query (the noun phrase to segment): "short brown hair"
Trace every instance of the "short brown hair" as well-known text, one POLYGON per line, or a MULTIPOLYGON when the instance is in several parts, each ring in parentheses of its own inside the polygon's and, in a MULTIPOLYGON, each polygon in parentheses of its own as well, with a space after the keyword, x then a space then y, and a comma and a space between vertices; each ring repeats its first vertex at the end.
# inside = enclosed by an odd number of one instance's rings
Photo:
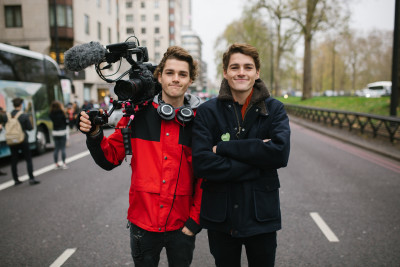
POLYGON ((227 71, 230 59, 232 55, 232 54, 239 53, 252 57, 255 63, 256 71, 260 70, 260 61, 259 54, 257 50, 254 46, 247 44, 233 43, 223 55, 223 71, 227 71))
POLYGON ((161 61, 154 72, 154 76, 157 80, 159 74, 162 74, 165 64, 168 59, 175 59, 187 62, 189 65, 189 71, 190 79, 193 81, 197 78, 198 74, 198 64, 193 58, 186 50, 181 47, 177 46, 172 46, 167 49, 167 50, 164 54, 164 55, 161 61))
POLYGON ((12 100, 14 108, 16 108, 20 106, 23 102, 23 99, 18 97, 19 98, 15 98, 12 100))

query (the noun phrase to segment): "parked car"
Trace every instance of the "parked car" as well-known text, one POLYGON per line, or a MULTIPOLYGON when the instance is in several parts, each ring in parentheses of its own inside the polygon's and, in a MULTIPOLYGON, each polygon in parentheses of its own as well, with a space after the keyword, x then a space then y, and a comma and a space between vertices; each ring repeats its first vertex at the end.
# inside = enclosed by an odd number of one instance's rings
POLYGON ((362 92, 362 96, 369 98, 369 97, 374 98, 378 97, 391 95, 391 91, 392 83, 391 81, 379 81, 377 82, 371 83, 367 85, 367 88, 363 89, 362 92))

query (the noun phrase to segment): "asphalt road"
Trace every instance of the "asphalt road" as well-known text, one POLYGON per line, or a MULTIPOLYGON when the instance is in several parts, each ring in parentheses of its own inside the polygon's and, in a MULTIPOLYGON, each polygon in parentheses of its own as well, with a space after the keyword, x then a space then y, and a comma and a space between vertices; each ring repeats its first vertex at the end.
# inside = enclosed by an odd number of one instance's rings
MULTIPOLYGON (((319 134, 292 123, 292 148, 288 167, 279 171, 281 184, 281 204, 283 228, 278 234, 278 246, 276 266, 400 266, 400 163, 319 134)), ((130 168, 127 162, 109 172, 100 169, 87 154, 84 135, 77 133, 71 135, 67 151, 69 170, 52 170, 52 151, 34 158, 34 168, 40 184, 32 187, 26 182, 16 187, 7 187, 0 190, 0 266, 133 266, 129 245, 129 231, 126 227, 130 168)), ((208 250, 207 236, 205 229, 197 236, 193 267, 214 266, 213 259, 208 250)), ((0 177, 0 188, 12 179, 8 159, 1 159, 0 168, 9 175, 0 177)), ((27 173, 24 161, 18 164, 20 177, 27 173)), ((167 266, 164 252, 159 266, 167 266)), ((244 252, 241 266, 247 266, 244 252)))

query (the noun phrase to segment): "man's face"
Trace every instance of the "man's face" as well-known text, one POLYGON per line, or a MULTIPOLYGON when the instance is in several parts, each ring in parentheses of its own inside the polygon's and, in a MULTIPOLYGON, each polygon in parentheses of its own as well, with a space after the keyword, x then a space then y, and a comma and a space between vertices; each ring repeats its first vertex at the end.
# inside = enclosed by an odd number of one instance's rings
POLYGON ((188 62, 175 59, 167 59, 163 71, 158 75, 158 80, 162 86, 162 93, 163 99, 167 104, 171 100, 175 101, 181 97, 183 102, 184 93, 186 93, 187 89, 192 82, 189 71, 189 66, 188 62))
POLYGON ((256 69, 255 63, 252 57, 245 55, 241 53, 235 53, 231 55, 227 69, 224 73, 224 78, 227 79, 228 83, 232 90, 239 92, 245 92, 250 90, 254 87, 255 80, 259 78, 259 73, 256 69))

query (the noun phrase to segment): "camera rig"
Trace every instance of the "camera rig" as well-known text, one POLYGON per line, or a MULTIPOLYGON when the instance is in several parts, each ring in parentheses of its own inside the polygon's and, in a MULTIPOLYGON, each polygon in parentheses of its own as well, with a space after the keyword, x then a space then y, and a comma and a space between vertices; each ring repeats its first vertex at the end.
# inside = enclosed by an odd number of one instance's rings
POLYGON ((126 42, 107 45, 106 48, 105 58, 106 66, 100 67, 105 62, 95 64, 96 71, 100 78, 109 83, 115 83, 114 92, 117 96, 118 100, 111 99, 112 108, 108 111, 101 113, 96 109, 87 111, 89 118, 93 125, 92 130, 97 125, 103 125, 108 123, 108 119, 115 109, 122 109, 125 117, 130 117, 128 124, 124 127, 120 127, 123 138, 126 156, 132 154, 130 141, 131 131, 131 124, 134 118, 135 113, 150 102, 161 90, 160 86, 153 76, 156 66, 148 62, 149 58, 147 48, 140 46, 139 41, 136 36, 132 36, 137 42, 126 42), (120 70, 123 57, 132 67, 115 79, 110 79, 106 77, 114 76, 120 70), (111 68, 112 64, 121 61, 118 69, 114 74, 104 75, 103 71, 111 68), (121 79, 128 75, 130 79, 121 79), (136 60, 132 57, 136 55, 136 60))

